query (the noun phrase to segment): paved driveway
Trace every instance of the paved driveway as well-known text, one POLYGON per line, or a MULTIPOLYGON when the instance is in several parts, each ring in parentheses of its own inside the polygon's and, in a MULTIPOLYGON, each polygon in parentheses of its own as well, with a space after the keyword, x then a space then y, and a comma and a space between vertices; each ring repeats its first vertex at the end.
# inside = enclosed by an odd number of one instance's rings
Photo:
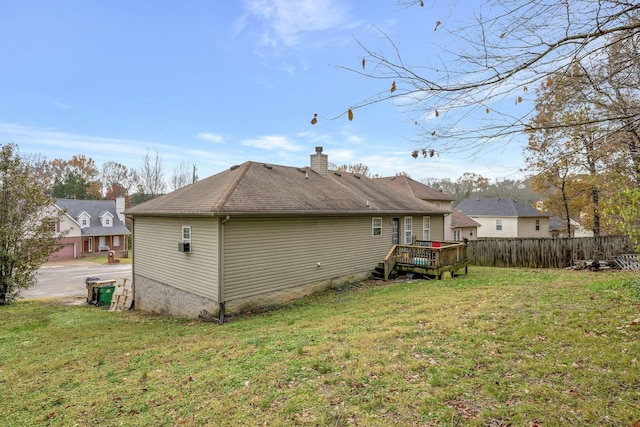
POLYGON ((98 277, 103 280, 114 279, 120 284, 126 277, 131 284, 132 274, 131 264, 98 264, 84 260, 68 261, 69 262, 59 261, 47 263, 37 271, 37 284, 32 288, 21 291, 20 296, 25 299, 48 298, 57 298, 76 299, 86 303, 87 292, 85 280, 88 276, 98 277))

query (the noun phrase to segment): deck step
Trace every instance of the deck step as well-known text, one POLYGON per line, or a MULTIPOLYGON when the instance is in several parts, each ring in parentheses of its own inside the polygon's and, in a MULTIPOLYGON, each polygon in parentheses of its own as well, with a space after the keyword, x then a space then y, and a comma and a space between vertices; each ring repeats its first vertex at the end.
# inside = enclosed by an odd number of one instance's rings
POLYGON ((383 263, 379 263, 376 267, 372 273, 372 277, 375 279, 380 280, 384 280, 384 265, 383 263))

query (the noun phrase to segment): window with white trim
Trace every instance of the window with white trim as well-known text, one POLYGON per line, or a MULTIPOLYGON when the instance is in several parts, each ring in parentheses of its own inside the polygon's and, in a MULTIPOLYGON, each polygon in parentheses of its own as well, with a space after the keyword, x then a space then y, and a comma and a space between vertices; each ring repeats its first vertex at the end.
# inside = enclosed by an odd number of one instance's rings
POLYGON ((380 217, 375 217, 373 218, 372 219, 372 236, 381 236, 382 234, 382 218, 380 217))
POLYGON ((540 231, 540 221, 541 220, 537 219, 535 221, 535 229, 536 231, 540 231))
POLYGON ((500 219, 496 219, 496 231, 502 231, 502 220, 500 219))
POLYGON ((423 240, 427 241, 431 241, 430 232, 430 216, 424 216, 423 219, 423 240))
POLYGON ((114 236, 113 239, 113 246, 115 247, 119 247, 120 245, 120 236, 114 236))
POLYGON ((190 243, 191 241, 191 226, 183 226, 182 229, 182 241, 185 243, 190 243))
POLYGON ((404 217, 404 244, 406 245, 410 245, 413 243, 412 232, 412 217, 404 217))

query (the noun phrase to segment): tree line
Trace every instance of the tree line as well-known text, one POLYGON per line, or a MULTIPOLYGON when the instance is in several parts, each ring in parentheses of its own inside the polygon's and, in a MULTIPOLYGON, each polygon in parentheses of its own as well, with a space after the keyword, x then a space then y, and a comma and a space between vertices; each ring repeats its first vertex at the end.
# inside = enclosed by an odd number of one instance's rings
POLYGON ((93 159, 82 154, 73 155, 70 159, 57 158, 49 160, 41 155, 26 155, 22 158, 32 171, 37 181, 47 195, 56 198, 85 199, 83 200, 113 199, 120 197, 126 197, 134 204, 140 203, 170 191, 178 189, 197 181, 196 167, 184 161, 174 168, 167 180, 167 173, 160 153, 147 151, 138 168, 132 168, 115 161, 108 161, 99 166, 93 159))

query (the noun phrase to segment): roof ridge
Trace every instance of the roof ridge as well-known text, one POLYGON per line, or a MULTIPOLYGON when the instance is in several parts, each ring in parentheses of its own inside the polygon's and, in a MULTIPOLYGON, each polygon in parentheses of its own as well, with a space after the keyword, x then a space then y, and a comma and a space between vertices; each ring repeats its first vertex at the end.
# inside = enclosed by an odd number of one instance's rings
POLYGON ((416 193, 414 190, 414 183, 417 184, 422 184, 417 181, 416 181, 409 177, 403 175, 399 175, 404 178, 405 183, 411 193, 411 194, 413 197, 417 197, 416 193))
POLYGON ((240 182, 247 172, 253 162, 247 161, 239 166, 239 170, 237 175, 221 196, 213 207, 213 211, 221 211, 233 192, 234 192, 240 182))

